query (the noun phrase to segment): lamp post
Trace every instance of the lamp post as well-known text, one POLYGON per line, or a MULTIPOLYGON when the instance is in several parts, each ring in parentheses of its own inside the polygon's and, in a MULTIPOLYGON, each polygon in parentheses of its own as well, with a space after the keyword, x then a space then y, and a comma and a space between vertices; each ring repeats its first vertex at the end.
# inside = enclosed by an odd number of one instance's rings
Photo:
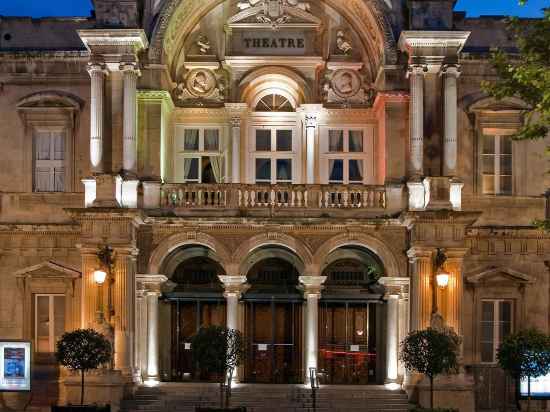
POLYGON ((447 287, 449 282, 449 274, 445 271, 443 267, 447 258, 442 248, 438 248, 434 261, 434 266, 432 282, 432 320, 435 315, 442 316, 438 314, 437 292, 437 288, 443 289, 447 287))

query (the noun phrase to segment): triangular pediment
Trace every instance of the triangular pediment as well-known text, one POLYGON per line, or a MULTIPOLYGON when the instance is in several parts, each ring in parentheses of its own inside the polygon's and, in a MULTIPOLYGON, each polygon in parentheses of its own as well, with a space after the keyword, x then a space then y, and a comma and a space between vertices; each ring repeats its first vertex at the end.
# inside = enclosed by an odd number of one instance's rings
POLYGON ((72 279, 81 277, 81 272, 76 269, 70 267, 53 261, 46 261, 39 264, 27 267, 15 272, 16 277, 50 278, 72 278, 72 279))
POLYGON ((514 285, 523 284, 531 284, 535 282, 535 279, 531 276, 509 268, 492 266, 472 272, 466 276, 466 282, 473 284, 516 284, 514 285))

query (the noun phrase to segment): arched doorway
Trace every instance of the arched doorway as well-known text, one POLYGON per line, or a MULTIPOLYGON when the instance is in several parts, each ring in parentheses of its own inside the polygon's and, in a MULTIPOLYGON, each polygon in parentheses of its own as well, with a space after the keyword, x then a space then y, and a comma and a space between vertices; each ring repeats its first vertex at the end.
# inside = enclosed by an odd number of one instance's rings
POLYGON ((321 381, 326 384, 383 384, 382 368, 380 364, 382 359, 382 309, 384 287, 377 282, 383 273, 383 268, 376 256, 366 249, 355 247, 342 247, 332 252, 325 263, 323 274, 327 278, 319 307, 319 355, 318 364, 321 381))
POLYGON ((212 251, 202 246, 187 246, 176 250, 166 266, 171 272, 170 280, 163 294, 162 298, 170 319, 170 355, 169 370, 162 375, 167 376, 169 381, 207 381, 216 380, 214 376, 201 375, 196 369, 192 361, 191 339, 201 327, 216 325, 224 326, 226 322, 226 306, 223 294, 223 288, 218 276, 226 275, 223 267, 216 261, 212 251))
POLYGON ((257 261, 251 265, 247 275, 250 288, 243 297, 245 313, 245 333, 247 340, 247 356, 244 369, 245 382, 266 383, 298 383, 302 381, 303 370, 302 359, 302 296, 298 289, 299 270, 294 261, 296 257, 286 250, 271 247, 257 254, 257 261))

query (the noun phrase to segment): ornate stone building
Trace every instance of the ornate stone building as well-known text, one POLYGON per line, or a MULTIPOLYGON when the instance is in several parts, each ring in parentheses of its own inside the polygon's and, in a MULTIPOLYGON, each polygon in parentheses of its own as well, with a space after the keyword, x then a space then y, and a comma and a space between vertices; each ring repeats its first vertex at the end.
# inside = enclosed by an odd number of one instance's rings
POLYGON ((502 396, 491 396, 505 379, 494 366, 496 349, 504 334, 528 325, 548 331, 550 237, 533 226, 532 220, 546 216, 547 160, 543 153, 548 141, 517 142, 510 139, 522 121, 522 101, 494 101, 481 92, 480 82, 493 77, 488 57, 492 47, 514 48, 500 18, 469 18, 453 12, 454 0, 95 0, 95 15, 90 18, 0 18, 0 138, 4 155, 0 167, 0 337, 33 341, 36 403, 72 399, 77 382, 54 368, 51 355, 57 338, 65 331, 90 326, 113 336, 115 369, 91 378, 94 399, 117 403, 134 385, 199 379, 190 362, 190 338, 201 325, 222 324, 241 330, 247 338, 249 357, 237 374, 240 382, 299 383, 308 381, 310 368, 316 368, 322 384, 398 384, 414 399, 422 398, 422 381, 406 373, 398 358, 398 344, 409 331, 428 327, 435 311, 463 338, 461 353, 462 373, 438 385, 439 401, 461 406, 462 412, 500 407, 502 396), (97 254, 106 246, 112 250, 113 265, 106 269, 97 254), (107 281, 100 286, 93 277, 96 270, 107 271, 107 281), (448 285, 439 287, 434 275, 446 273, 448 285), (437 267, 438 250, 447 258, 437 267))

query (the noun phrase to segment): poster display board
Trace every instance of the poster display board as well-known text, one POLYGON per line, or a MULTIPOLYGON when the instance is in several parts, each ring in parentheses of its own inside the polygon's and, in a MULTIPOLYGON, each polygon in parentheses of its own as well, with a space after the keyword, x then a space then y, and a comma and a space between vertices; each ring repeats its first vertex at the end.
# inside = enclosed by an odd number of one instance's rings
POLYGON ((0 341, 0 392, 5 391, 31 391, 31 345, 30 341, 0 341))
MULTIPOLYGON (((545 376, 537 378, 531 378, 531 399, 550 399, 550 374, 545 376)), ((528 383, 527 379, 521 380, 519 396, 523 399, 527 399, 528 395, 528 383)))

